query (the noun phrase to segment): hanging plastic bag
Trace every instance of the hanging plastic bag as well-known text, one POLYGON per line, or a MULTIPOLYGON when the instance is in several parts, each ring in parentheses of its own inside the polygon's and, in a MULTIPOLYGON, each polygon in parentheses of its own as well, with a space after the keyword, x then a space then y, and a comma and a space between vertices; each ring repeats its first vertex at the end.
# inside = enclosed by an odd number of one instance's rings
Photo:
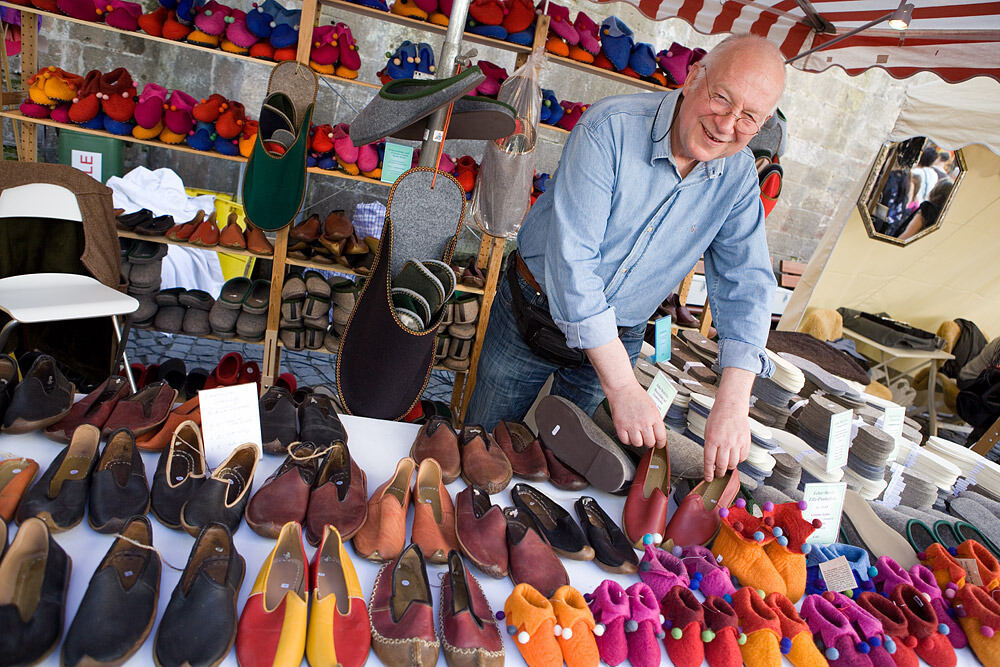
POLYGON ((513 237, 517 232, 529 208, 531 188, 535 164, 535 150, 541 106, 541 92, 539 74, 545 58, 545 51, 539 50, 531 54, 525 64, 514 72, 501 86, 498 98, 516 110, 516 130, 510 136, 487 143, 470 206, 473 219, 486 234, 497 237, 513 237))

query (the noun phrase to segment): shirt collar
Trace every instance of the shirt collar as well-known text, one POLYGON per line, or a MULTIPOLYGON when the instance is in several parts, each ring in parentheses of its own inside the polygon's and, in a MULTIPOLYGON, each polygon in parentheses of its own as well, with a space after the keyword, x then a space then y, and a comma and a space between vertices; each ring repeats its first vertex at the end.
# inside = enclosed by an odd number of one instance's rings
MULTIPOLYGON (((653 141, 649 163, 653 164, 655 160, 666 159, 677 168, 671 149, 671 142, 670 131, 676 108, 681 98, 682 89, 678 89, 667 92, 664 96, 654 118, 651 131, 653 139, 660 139, 653 141)), ((704 169, 708 178, 714 178, 723 174, 726 158, 718 158, 705 163, 699 163, 694 169, 704 169)))

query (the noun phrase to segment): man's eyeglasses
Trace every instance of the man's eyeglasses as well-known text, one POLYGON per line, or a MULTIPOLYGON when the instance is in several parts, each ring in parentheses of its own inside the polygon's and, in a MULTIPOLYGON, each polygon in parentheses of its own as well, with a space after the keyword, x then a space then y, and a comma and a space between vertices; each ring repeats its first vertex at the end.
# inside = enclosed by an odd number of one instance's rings
MULTIPOLYGON (((705 87, 709 98, 710 108, 715 115, 722 116, 728 116, 734 113, 735 107, 731 101, 723 94, 719 93, 713 93, 710 85, 708 81, 708 71, 705 67, 705 87)), ((760 126, 754 118, 747 114, 740 114, 735 121, 735 131, 740 134, 747 135, 756 135, 760 130, 760 126)))

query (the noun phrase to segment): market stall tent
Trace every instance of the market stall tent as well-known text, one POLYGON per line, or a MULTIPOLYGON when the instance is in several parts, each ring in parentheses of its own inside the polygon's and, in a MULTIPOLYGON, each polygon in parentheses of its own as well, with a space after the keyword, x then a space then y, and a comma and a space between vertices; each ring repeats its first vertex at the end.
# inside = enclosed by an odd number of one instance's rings
POLYGON ((975 321, 988 336, 1000 333, 1000 217, 1000 113, 1000 85, 983 78, 955 85, 934 81, 912 88, 888 141, 898 141, 914 136, 926 136, 947 149, 963 148, 968 168, 939 230, 903 248, 869 238, 856 206, 847 220, 828 229, 813 256, 779 324, 779 329, 794 330, 811 309, 844 306, 872 312, 887 312, 896 318, 933 332, 943 320, 961 317, 975 321))

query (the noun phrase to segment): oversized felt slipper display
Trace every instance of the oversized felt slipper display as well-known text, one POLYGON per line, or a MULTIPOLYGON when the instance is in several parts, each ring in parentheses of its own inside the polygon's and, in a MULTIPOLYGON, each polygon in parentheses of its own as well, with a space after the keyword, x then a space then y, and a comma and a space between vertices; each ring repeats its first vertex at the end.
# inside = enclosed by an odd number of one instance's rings
POLYGON ((437 109, 455 101, 482 83, 486 78, 478 67, 472 67, 453 77, 437 80, 419 80, 405 79, 390 82, 382 87, 379 92, 359 114, 350 125, 350 137, 356 147, 373 143, 425 118, 437 109))
MULTIPOLYGON (((513 133, 516 128, 516 111, 506 103, 488 97, 476 96, 464 96, 455 102, 449 124, 448 139, 491 140, 500 139, 513 133)), ((422 141, 429 119, 429 115, 410 125, 392 133, 393 137, 417 141, 422 141)), ((413 79, 415 89, 421 87, 430 81, 413 79)))
POLYGON ((340 342, 337 364, 337 384, 342 405, 348 413, 384 419, 401 419, 413 408, 428 380, 433 364, 435 336, 446 310, 440 307, 420 331, 405 326, 396 315, 392 300, 393 278, 399 275, 409 260, 417 258, 426 264, 427 260, 439 260, 449 265, 465 209, 465 192, 454 177, 429 168, 416 168, 405 172, 395 183, 390 191, 383 231, 369 277, 358 298, 340 342), (369 335, 374 329, 383 332, 377 338, 369 335))
POLYGON ((265 230, 277 230, 291 223, 301 206, 305 194, 306 155, 308 147, 308 131, 318 88, 316 74, 305 66, 290 61, 278 64, 272 71, 258 121, 259 127, 253 150, 247 164, 243 183, 244 205, 247 219, 258 228, 265 230))

